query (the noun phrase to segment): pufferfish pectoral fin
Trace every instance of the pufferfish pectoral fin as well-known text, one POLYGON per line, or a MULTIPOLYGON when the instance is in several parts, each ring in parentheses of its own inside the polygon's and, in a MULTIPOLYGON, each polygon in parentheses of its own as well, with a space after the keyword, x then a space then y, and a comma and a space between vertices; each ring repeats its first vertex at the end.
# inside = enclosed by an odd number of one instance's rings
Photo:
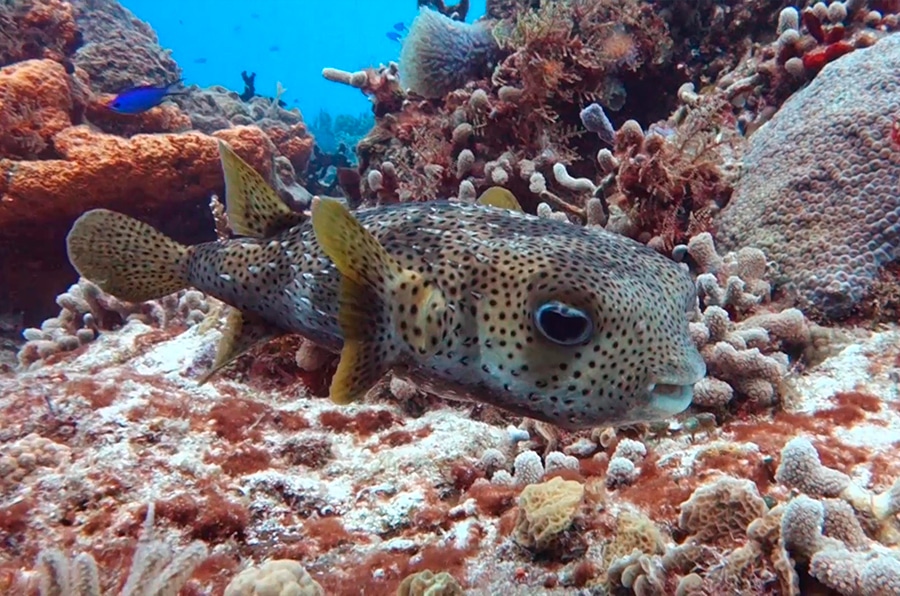
MULTIPOLYGON (((312 222, 317 241, 323 250, 334 263, 342 277, 340 290, 338 319, 344 342, 339 364, 331 385, 331 397, 334 402, 344 404, 361 398, 390 368, 401 351, 402 342, 398 340, 394 318, 394 305, 400 303, 429 308, 437 314, 442 302, 420 274, 403 268, 385 249, 374 236, 361 225, 341 202, 328 199, 314 199, 312 207, 312 222)), ((416 316, 407 321, 411 328, 417 325, 416 316)), ((408 346, 416 348, 411 340, 408 346)))
POLYGON ((203 385, 224 368, 240 356, 246 353, 259 344, 267 342, 285 333, 260 318, 251 315, 247 315, 236 309, 230 307, 230 311, 226 317, 222 336, 217 346, 215 359, 211 367, 198 381, 198 385, 203 385))
POLYGON ((218 147, 226 185, 225 203, 229 226, 238 235, 259 238, 268 238, 303 221, 303 214, 292 211, 281 199, 276 192, 257 171, 239 156, 224 142, 218 140, 218 147))
POLYGON ((476 204, 484 206, 488 206, 522 212, 524 211, 513 193, 507 189, 499 186, 495 186, 489 188, 483 192, 477 200, 476 204))

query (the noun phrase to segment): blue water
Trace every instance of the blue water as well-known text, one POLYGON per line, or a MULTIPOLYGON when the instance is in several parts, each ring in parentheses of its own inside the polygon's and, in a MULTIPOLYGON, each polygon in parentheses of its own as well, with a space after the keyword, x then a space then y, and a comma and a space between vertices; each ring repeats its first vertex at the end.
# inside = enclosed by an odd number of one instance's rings
MULTIPOLYGON (((197 0, 123 0, 122 4, 155 29, 162 46, 173 50, 173 57, 182 68, 186 84, 221 85, 240 92, 244 87, 240 71, 256 72, 256 90, 259 95, 273 96, 278 82, 287 90, 281 98, 291 107, 299 107, 307 122, 312 122, 322 108, 333 115, 344 114, 356 115, 370 110, 370 102, 360 91, 324 80, 320 73, 325 66, 352 71, 398 59, 401 45, 385 36, 399 20, 408 26, 418 11, 415 0, 326 0, 259 0, 252 2, 197 0)), ((483 16, 486 0, 473 0, 467 21, 483 16)))

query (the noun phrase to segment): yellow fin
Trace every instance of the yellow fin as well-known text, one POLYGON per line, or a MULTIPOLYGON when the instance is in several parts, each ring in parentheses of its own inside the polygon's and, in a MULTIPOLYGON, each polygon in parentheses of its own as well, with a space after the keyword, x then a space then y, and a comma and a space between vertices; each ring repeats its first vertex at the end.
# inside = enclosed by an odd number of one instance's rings
POLYGON ((341 202, 331 199, 317 198, 312 204, 312 224, 317 241, 342 274, 358 284, 374 285, 379 278, 385 280, 398 275, 402 272, 401 266, 384 248, 375 237, 364 228, 341 202))
POLYGON ((256 346, 283 334, 283 331, 257 317, 245 315, 236 309, 230 308, 225 320, 222 332, 222 337, 217 346, 215 359, 211 367, 198 381, 198 385, 203 385, 230 363, 256 346))
POLYGON ((357 284, 347 277, 342 277, 339 301, 340 305, 338 319, 344 338, 339 362, 330 387, 330 396, 333 402, 342 405, 349 404, 362 398, 389 370, 391 360, 396 354, 388 333, 381 332, 388 326, 378 324, 378 312, 383 308, 381 303, 368 288, 357 284), (380 336, 386 341, 380 342, 375 339, 380 336))
POLYGON ((304 220, 304 216, 291 210, 281 199, 276 192, 257 171, 239 156, 223 141, 219 140, 218 145, 226 186, 225 202, 229 225, 236 235, 260 238, 268 238, 304 220))
POLYGON ((507 189, 499 186, 494 186, 484 191, 476 202, 479 205, 507 209, 522 212, 523 210, 513 193, 507 189))
POLYGON ((389 284, 406 274, 397 261, 391 257, 374 236, 365 229, 340 201, 317 198, 312 204, 312 222, 317 241, 341 274, 338 320, 343 338, 343 346, 338 367, 331 384, 330 395, 334 403, 345 404, 358 400, 385 375, 399 351, 391 326, 389 284))
POLYGON ((67 250, 69 261, 80 275, 99 286, 102 290, 122 300, 133 302, 141 302, 162 297, 188 287, 187 272, 189 257, 192 249, 176 242, 146 223, 120 213, 104 209, 94 209, 84 213, 75 221, 67 236, 67 250))

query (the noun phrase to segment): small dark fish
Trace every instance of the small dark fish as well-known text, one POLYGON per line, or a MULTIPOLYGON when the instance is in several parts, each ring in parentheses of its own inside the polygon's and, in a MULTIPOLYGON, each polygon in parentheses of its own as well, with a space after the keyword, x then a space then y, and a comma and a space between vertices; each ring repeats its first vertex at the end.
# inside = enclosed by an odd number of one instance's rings
POLYGON ((207 61, 207 59, 202 57, 194 60, 194 63, 199 64, 205 64, 207 61))
POLYGON ((250 15, 252 19, 259 19, 260 17, 261 16, 257 13, 253 13, 250 15))
POLYGON ((278 52, 280 49, 281 48, 277 45, 273 45, 269 47, 269 51, 272 52, 278 52))
POLYGON ((399 32, 403 32, 407 30, 407 29, 406 25, 402 22, 398 22, 393 25, 394 29, 399 32))
POLYGON ((130 88, 120 93, 107 104, 108 108, 118 113, 125 114, 139 114, 159 105, 167 96, 185 94, 185 92, 174 92, 170 89, 181 82, 181 80, 161 86, 151 85, 143 85, 130 88))
POLYGON ((400 34, 394 31, 390 31, 386 33, 386 35, 391 40, 399 43, 401 39, 401 38, 400 34))

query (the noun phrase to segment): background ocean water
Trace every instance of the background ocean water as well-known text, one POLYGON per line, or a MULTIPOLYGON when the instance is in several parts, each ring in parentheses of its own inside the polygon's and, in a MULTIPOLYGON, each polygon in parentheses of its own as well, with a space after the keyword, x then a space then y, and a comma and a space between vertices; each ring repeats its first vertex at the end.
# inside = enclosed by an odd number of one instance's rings
MULTIPOLYGON (((414 0, 261 0, 254 2, 199 0, 123 0, 122 4, 155 29, 161 46, 172 50, 174 58, 182 68, 186 85, 196 84, 202 87, 219 85, 241 92, 244 87, 240 72, 256 72, 256 93, 272 97, 279 81, 286 90, 282 98, 290 107, 299 107, 307 123, 313 123, 322 109, 334 117, 343 114, 355 116, 370 112, 370 102, 359 90, 327 81, 320 75, 324 66, 353 71, 398 59, 401 45, 386 36, 396 22, 403 22, 408 27, 419 11, 414 0)), ((470 22, 484 15, 485 0, 473 0, 466 20, 470 22)))

